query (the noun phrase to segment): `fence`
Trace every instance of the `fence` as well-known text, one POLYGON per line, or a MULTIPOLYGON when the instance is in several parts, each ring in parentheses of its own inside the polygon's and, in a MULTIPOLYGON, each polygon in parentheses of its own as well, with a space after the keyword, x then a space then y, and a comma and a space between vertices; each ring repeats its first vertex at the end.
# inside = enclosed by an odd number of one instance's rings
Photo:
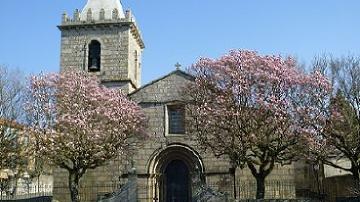
POLYGON ((135 176, 131 176, 129 179, 129 181, 120 189, 114 192, 108 196, 98 198, 98 202, 118 202, 122 201, 131 202, 136 202, 137 200, 137 180, 135 176))
MULTIPOLYGON (((286 180, 282 179, 280 180, 267 180, 265 183, 265 194, 266 198, 279 199, 287 199, 296 198, 296 188, 294 180, 286 180)), ((256 195, 256 186, 257 186, 255 181, 246 180, 239 180, 237 183, 237 192, 239 197, 245 199, 250 199, 255 197, 256 195)))
MULTIPOLYGON (((94 201, 98 198, 100 198, 109 194, 123 187, 118 184, 106 184, 104 185, 100 185, 86 186, 80 185, 80 189, 79 194, 81 201, 94 201)), ((57 197, 53 199, 56 200, 63 202, 64 200, 65 202, 70 201, 70 194, 69 187, 67 186, 55 186, 53 191, 53 195, 57 197)))
MULTIPOLYGON (((297 189, 296 184, 294 179, 281 179, 267 179, 265 182, 265 199, 271 199, 270 201, 318 201, 309 199, 318 199, 318 196, 314 194, 310 195, 311 190, 307 190, 308 194, 301 198, 301 200, 297 197, 297 189)), ((237 197, 236 198, 245 201, 255 201, 257 186, 255 179, 249 178, 241 178, 237 179, 235 188, 237 197)), ((196 199, 200 199, 200 201, 204 201, 200 198, 207 197, 212 195, 216 196, 212 198, 223 198, 218 201, 233 201, 234 191, 234 186, 224 189, 218 189, 222 187, 218 184, 210 182, 210 183, 206 185, 206 188, 210 188, 204 192, 200 193, 193 193, 196 199), (223 193, 217 192, 215 190, 222 190, 223 193)))
POLYGON ((0 196, 0 201, 5 202, 51 202, 52 200, 52 194, 50 193, 32 193, 34 194, 29 194, 10 196, 0 196))
POLYGON ((37 201, 42 202, 51 201, 52 195, 52 187, 47 185, 21 185, 19 186, 13 187, 8 189, 4 189, 0 190, 0 201, 29 201, 29 202, 33 201, 37 201))

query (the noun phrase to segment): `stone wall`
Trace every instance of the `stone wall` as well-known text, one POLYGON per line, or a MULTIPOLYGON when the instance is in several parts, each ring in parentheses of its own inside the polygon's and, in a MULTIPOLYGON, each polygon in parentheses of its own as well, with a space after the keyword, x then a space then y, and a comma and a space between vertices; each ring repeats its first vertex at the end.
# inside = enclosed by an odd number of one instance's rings
MULTIPOLYGON (((151 185, 149 181, 148 175, 151 158, 155 155, 156 151, 164 149, 173 144, 183 144, 195 149, 200 155, 205 168, 205 176, 207 185, 216 191, 227 192, 230 198, 233 194, 233 177, 229 172, 230 167, 229 162, 226 158, 218 159, 209 153, 205 153, 197 149, 196 143, 189 136, 169 135, 166 130, 166 105, 178 102, 182 100, 181 93, 182 88, 186 86, 187 83, 192 81, 192 77, 181 71, 174 71, 168 75, 152 82, 130 96, 131 98, 142 106, 149 121, 149 131, 150 139, 146 142, 133 158, 136 163, 138 173, 145 177, 141 183, 143 187, 147 187, 148 192, 139 193, 139 197, 140 201, 149 201, 151 197, 151 185)), ((299 171, 294 164, 282 166, 277 165, 272 173, 268 177, 266 183, 266 198, 287 198, 292 199, 296 198, 296 191, 298 184, 305 183, 304 179, 312 176, 303 176, 301 180, 295 178, 296 175, 302 176, 303 168, 299 171)), ((242 198, 254 198, 256 190, 256 183, 254 178, 246 167, 244 170, 237 169, 236 176, 236 187, 237 193, 242 198)))
MULTIPOLYGON (((344 200, 341 201, 346 201, 345 199, 350 197, 356 195, 355 192, 356 192, 354 180, 353 181, 352 175, 343 175, 341 176, 334 176, 324 179, 324 190, 326 197, 327 201, 331 202, 335 202, 339 198, 343 198, 344 200)), ((352 201, 350 199, 347 201, 350 201, 352 201)), ((359 201, 359 199, 356 200, 359 201)))
MULTIPOLYGON (((203 174, 206 182, 209 187, 215 191, 226 193, 229 198, 233 197, 234 190, 233 183, 233 177, 229 171, 230 166, 229 161, 225 158, 218 159, 210 153, 203 152, 197 148, 196 144, 189 135, 172 135, 167 133, 166 124, 166 106, 175 102, 180 102, 182 99, 180 92, 183 86, 192 81, 192 77, 181 71, 177 70, 147 85, 131 94, 130 97, 141 105, 148 119, 148 128, 147 132, 150 137, 138 147, 134 155, 130 158, 135 164, 138 178, 137 183, 138 190, 137 195, 138 201, 143 202, 151 201, 156 195, 155 190, 159 188, 156 179, 159 173, 154 172, 153 166, 157 166, 162 163, 160 158, 167 158, 158 156, 174 145, 189 149, 189 153, 195 153, 199 156, 198 159, 189 159, 189 161, 195 160, 199 160, 204 167, 203 174)), ((294 164, 284 166, 276 165, 274 170, 268 177, 266 183, 266 198, 283 198, 292 199, 296 198, 297 188, 301 183, 308 183, 304 180, 313 177, 303 171, 306 167, 299 167, 294 164)), ((82 187, 82 193, 87 193, 85 197, 90 199, 84 201, 90 201, 102 194, 115 191, 119 181, 127 181, 127 177, 121 174, 128 168, 119 161, 113 161, 111 166, 102 167, 95 170, 89 170, 81 181, 82 187)), ((246 167, 245 169, 236 171, 236 187, 237 195, 241 198, 255 198, 256 184, 254 178, 246 167)), ((67 186, 67 180, 63 179, 67 176, 64 176, 59 179, 55 179, 57 185, 67 186)), ((167 153, 166 155, 177 157, 174 153, 183 151, 174 149, 173 152, 167 153)), ((54 196, 62 196, 57 188, 55 187, 54 192, 54 196)), ((194 170, 191 170, 191 176, 195 175, 194 170)), ((56 175, 61 176, 62 171, 56 175)), ((67 201, 65 198, 60 201, 67 201)))
POLYGON ((135 37, 133 35, 129 35, 129 39, 128 56, 128 67, 129 65, 128 77, 133 81, 136 88, 140 88, 141 84, 141 76, 142 68, 141 64, 142 58, 142 49, 137 42, 135 37))
POLYGON ((91 27, 66 27, 62 28, 61 41, 61 69, 82 69, 85 61, 85 70, 87 70, 88 64, 87 58, 88 56, 88 44, 93 40, 98 40, 101 44, 101 72, 97 73, 97 74, 101 80, 111 80, 128 79, 128 57, 129 27, 123 26, 119 25, 111 27, 110 25, 106 26, 98 26, 94 25, 91 27))
POLYGON ((149 138, 133 157, 139 177, 139 186, 144 187, 143 191, 139 191, 139 201, 150 201, 154 197, 152 191, 154 185, 150 185, 151 177, 154 173, 151 173, 150 165, 152 160, 156 155, 170 146, 177 144, 186 146, 195 150, 200 156, 206 170, 204 174, 207 180, 216 191, 231 192, 231 177, 229 174, 229 162, 225 159, 218 159, 208 153, 205 153, 198 150, 194 141, 188 135, 174 135, 168 134, 166 126, 166 111, 167 105, 176 103, 182 101, 181 92, 183 87, 194 78, 179 70, 167 75, 146 85, 138 91, 131 95, 131 99, 139 103, 142 107, 149 121, 148 124, 148 130, 149 138))
MULTIPOLYGON (((136 24, 135 19, 131 12, 127 11, 124 18, 120 18, 116 16, 111 19, 103 19, 95 20, 91 18, 93 20, 80 21, 79 16, 79 10, 74 12, 74 17, 72 20, 64 13, 62 24, 58 26, 61 31, 61 62, 60 60, 61 71, 68 70, 82 69, 88 72, 88 46, 92 40, 96 40, 100 42, 101 46, 101 65, 100 72, 91 73, 98 77, 104 85, 110 88, 115 88, 122 89, 125 94, 133 91, 140 86, 141 68, 140 64, 135 64, 135 56, 134 52, 136 51, 138 56, 137 62, 141 64, 142 52, 144 45, 141 36, 136 24)), ((123 159, 118 159, 110 162, 105 166, 100 167, 93 170, 88 170, 80 181, 80 190, 82 201, 94 201, 98 196, 115 191, 121 182, 119 180, 125 168, 123 159)), ((69 201, 68 178, 68 172, 57 167, 54 171, 54 198, 62 202, 69 201)))
POLYGON ((144 47, 141 37, 134 18, 128 10, 126 13, 126 18, 100 21, 80 21, 67 19, 63 21, 62 25, 58 26, 61 31, 61 57, 60 62, 61 70, 70 69, 82 69, 86 71, 88 70, 88 46, 92 40, 96 40, 100 42, 101 46, 101 71, 93 73, 98 76, 101 81, 105 83, 115 83, 113 82, 128 83, 132 85, 130 86, 122 84, 117 85, 111 84, 109 86, 121 87, 127 94, 140 86, 142 51, 144 47), (136 51, 138 58, 135 60, 135 51, 136 51))

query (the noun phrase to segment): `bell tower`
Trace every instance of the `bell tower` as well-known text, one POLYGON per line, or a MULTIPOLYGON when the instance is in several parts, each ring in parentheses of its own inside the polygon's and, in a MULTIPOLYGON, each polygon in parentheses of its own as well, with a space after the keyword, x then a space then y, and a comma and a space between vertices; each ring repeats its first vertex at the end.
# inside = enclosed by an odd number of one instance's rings
POLYGON ((58 27, 61 32, 61 59, 60 66, 62 71, 66 69, 81 69, 90 73, 98 76, 104 85, 108 87, 122 89, 124 93, 129 93, 140 87, 141 83, 141 63, 142 53, 145 46, 138 28, 134 17, 130 11, 123 11, 123 8, 119 0, 88 0, 86 5, 81 11, 75 10, 71 18, 65 12, 62 17, 62 23, 58 27))

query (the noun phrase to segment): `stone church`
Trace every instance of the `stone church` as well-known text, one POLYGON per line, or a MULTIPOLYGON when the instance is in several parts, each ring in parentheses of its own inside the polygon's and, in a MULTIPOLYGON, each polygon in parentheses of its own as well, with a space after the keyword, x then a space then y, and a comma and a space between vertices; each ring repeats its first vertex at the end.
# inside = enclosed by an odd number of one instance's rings
MULTIPOLYGON (((239 198, 251 198, 255 196, 256 186, 255 181, 248 170, 233 170, 227 159, 218 159, 211 154, 198 150, 196 145, 185 133, 184 114, 180 91, 183 86, 192 81, 193 77, 180 69, 176 69, 168 74, 145 85, 141 85, 142 56, 145 46, 141 33, 133 14, 129 11, 123 11, 122 5, 119 0, 89 0, 82 10, 76 10, 70 18, 66 13, 62 17, 62 23, 58 27, 61 32, 61 70, 68 69, 82 69, 98 76, 104 85, 110 88, 119 88, 142 107, 149 121, 148 132, 150 136, 134 154, 125 161, 120 159, 111 162, 106 166, 88 171, 81 181, 81 201, 97 201, 100 197, 117 190, 128 181, 130 169, 136 178, 136 195, 137 201, 144 202, 158 201, 163 202, 175 201, 180 202, 191 202, 199 187, 199 180, 215 192, 224 193, 232 198, 236 193, 239 198)), ((304 164, 299 163, 285 166, 278 165, 266 182, 266 196, 272 198, 292 198, 304 196, 312 191, 314 185, 310 179, 314 179, 310 168, 304 164)), ((68 189, 67 172, 59 169, 54 169, 54 199, 63 202, 70 201, 68 189)))

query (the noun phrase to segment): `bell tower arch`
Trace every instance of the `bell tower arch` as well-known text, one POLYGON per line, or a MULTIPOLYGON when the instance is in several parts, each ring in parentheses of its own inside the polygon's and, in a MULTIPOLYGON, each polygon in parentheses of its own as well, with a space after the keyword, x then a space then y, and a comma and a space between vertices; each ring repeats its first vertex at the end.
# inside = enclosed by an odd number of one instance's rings
POLYGON ((98 76, 104 85, 113 88, 120 88, 126 93, 130 93, 141 86, 141 61, 143 49, 145 48, 140 32, 134 17, 130 11, 123 11, 123 7, 119 0, 88 0, 86 6, 81 10, 75 10, 71 18, 65 12, 62 17, 62 23, 58 27, 61 32, 61 50, 60 63, 61 71, 65 70, 80 69, 87 71, 98 76))

